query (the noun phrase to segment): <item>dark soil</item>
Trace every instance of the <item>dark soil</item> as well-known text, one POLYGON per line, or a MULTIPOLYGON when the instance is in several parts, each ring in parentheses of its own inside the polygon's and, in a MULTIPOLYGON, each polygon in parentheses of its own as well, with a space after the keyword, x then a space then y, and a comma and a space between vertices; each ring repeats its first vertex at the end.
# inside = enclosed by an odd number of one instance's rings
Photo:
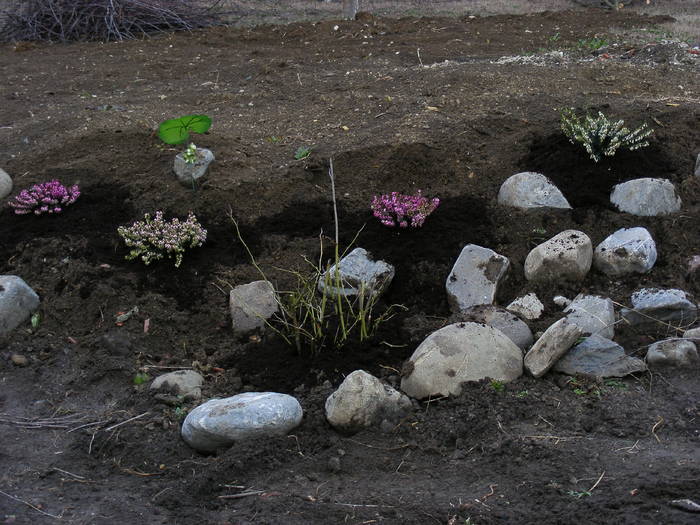
MULTIPOLYGON (((14 178, 15 192, 51 178, 82 187, 80 200, 57 216, 17 216, 5 205, 0 212, 0 274, 20 275, 41 297, 39 328, 22 326, 0 342, 0 518, 6 523, 57 523, 98 524, 280 524, 697 523, 698 516, 670 505, 674 499, 700 499, 700 415, 698 370, 661 371, 601 384, 551 375, 539 380, 524 377, 498 390, 487 382, 466 385, 461 397, 418 403, 413 414, 391 431, 370 430, 348 438, 333 431, 324 419, 324 400, 349 372, 361 368, 396 385, 402 365, 426 335, 449 322, 444 281, 462 246, 472 242, 510 257, 512 270, 496 301, 502 305, 532 290, 546 303, 545 316, 530 327, 541 331, 563 314, 551 298, 583 292, 603 294, 624 305, 638 287, 676 287, 700 297, 700 279, 685 281, 688 257, 699 254, 700 178, 691 176, 700 141, 697 61, 682 65, 625 60, 622 55, 644 44, 625 40, 625 31, 652 27, 669 19, 595 10, 483 18, 328 21, 241 29, 225 28, 118 43, 4 45, 0 58, 0 165, 14 178), (353 241, 396 267, 396 278, 382 301, 409 309, 384 325, 372 343, 324 351, 318 358, 298 355, 272 335, 238 342, 231 333, 226 291, 259 277, 235 233, 229 212, 241 223, 242 235, 270 279, 283 288, 291 284, 285 269, 301 269, 319 254, 319 234, 332 235, 333 215, 327 168, 331 156, 335 165, 342 247, 353 241), (226 397, 248 390, 271 390, 296 395, 306 412, 303 424, 288 437, 238 444, 211 457, 194 453, 179 437, 180 419, 187 408, 161 405, 133 380, 140 371, 156 376, 172 367, 194 367, 206 373, 205 397, 226 397), (659 259, 651 274, 610 280, 594 271, 580 284, 534 285, 524 280, 522 266, 529 249, 567 228, 583 230, 597 244, 620 227, 646 226, 658 244, 659 259), (156 210, 184 218, 191 209, 209 233, 205 246, 186 253, 183 265, 129 263, 116 229, 156 210), (656 129, 650 147, 595 164, 559 133, 558 108, 605 111, 635 127, 645 121, 656 129), (192 113, 210 114, 215 125, 195 143, 213 150, 217 158, 205 183, 195 191, 180 186, 170 171, 175 150, 160 143, 153 131, 162 120, 192 113), (607 201, 612 184, 643 176, 670 178, 684 202, 681 214, 642 219, 616 212, 607 201), (572 211, 521 212, 496 205, 497 189, 508 176, 523 170, 541 172, 553 179, 574 206, 572 211), (373 194, 419 190, 443 202, 420 230, 389 230, 370 215, 373 194), (566 49, 570 60, 561 64, 493 63, 500 56, 543 52, 566 49), (575 44, 596 34, 615 42, 607 57, 595 56, 575 44), (115 316, 136 306, 139 312, 117 327, 115 316), (292 160, 299 146, 313 147, 309 159, 292 160), (14 365, 13 353, 28 358, 28 366, 14 365), (223 497, 258 490, 245 498, 223 497), (28 429, 24 418, 41 419, 28 429)), ((639 357, 657 337, 619 325, 617 340, 639 357)))

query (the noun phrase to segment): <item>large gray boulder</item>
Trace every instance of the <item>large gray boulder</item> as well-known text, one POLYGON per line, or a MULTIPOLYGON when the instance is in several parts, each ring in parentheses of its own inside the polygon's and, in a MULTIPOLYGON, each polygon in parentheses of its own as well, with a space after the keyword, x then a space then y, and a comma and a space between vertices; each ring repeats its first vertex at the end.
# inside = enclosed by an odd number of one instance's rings
POLYGON ((419 399, 435 396, 460 395, 463 381, 477 381, 487 378, 503 381, 511 381, 521 376, 523 368, 523 359, 521 350, 507 337, 499 331, 491 327, 475 323, 456 323, 445 327, 433 333, 425 339, 405 364, 405 374, 401 383, 401 389, 410 396, 419 399))
POLYGON ((412 409, 412 404, 409 398, 363 370, 356 370, 347 376, 336 391, 327 398, 325 405, 326 418, 333 427, 344 433, 354 433, 366 428, 378 425, 384 421, 395 422, 407 414, 412 409))
POLYGON ((238 441, 267 437, 284 435, 301 423, 303 412, 299 403, 294 397, 284 394, 269 392, 258 393, 249 392, 222 399, 212 399, 197 407, 188 414, 181 429, 181 435, 188 445, 201 452, 212 452, 223 447, 228 447, 238 441))
POLYGON ((40 302, 39 297, 32 288, 29 287, 24 280, 17 276, 9 275, 0 275, 0 336, 6 335, 18 326, 28 320, 32 314, 38 307, 40 302))
POLYGON ((340 286, 336 286, 336 265, 331 266, 319 281, 318 288, 322 294, 328 287, 328 293, 333 296, 339 295, 348 297, 357 296, 361 293, 377 296, 384 292, 393 279, 395 271, 393 266, 383 261, 375 261, 367 251, 362 248, 356 248, 338 262, 338 276, 340 280, 340 286))
POLYGON ((497 199, 499 204, 523 209, 538 208, 548 208, 571 209, 570 204, 557 187, 544 175, 534 172, 522 172, 509 177, 502 185, 499 191, 497 199))
POLYGON ((615 328, 615 314, 613 302, 608 298, 591 295, 579 294, 564 310, 569 321, 579 326, 584 334, 598 335, 610 339, 614 338, 615 328))
POLYGON ((648 273, 653 267, 657 258, 657 252, 655 243, 647 229, 640 227, 624 228, 617 231, 608 237, 596 247, 594 254, 594 266, 601 272, 611 276, 618 276, 636 273, 648 273))
POLYGON ((0 199, 3 199, 9 195, 12 191, 13 187, 13 183, 11 178, 7 172, 0 168, 0 199))
POLYGON ((564 318, 551 325, 535 343, 525 356, 524 361, 525 368, 536 378, 542 377, 574 344, 583 333, 580 327, 564 318))
POLYGON ((673 184, 668 179, 642 178, 628 181, 624 183, 614 186, 610 200, 620 211, 639 216, 657 216, 675 213, 681 210, 681 200, 677 193, 673 184))
POLYGON ((698 355, 697 348, 693 341, 689 339, 672 338, 654 343, 649 348, 645 359, 650 366, 670 366, 684 368, 690 368, 695 367, 700 364, 700 359, 698 355))
POLYGON ((257 329, 263 329, 268 321, 279 309, 279 303, 273 286, 269 281, 261 280, 235 287, 230 291, 229 302, 229 308, 234 332, 241 335, 257 329))
POLYGON ((590 269, 592 262, 593 252, 591 240, 585 233, 575 230, 566 230, 556 235, 547 241, 534 248, 527 256, 524 266, 526 280, 539 282, 564 280, 577 281, 583 280, 590 269))
POLYGON ((516 315, 502 308, 492 305, 477 305, 466 310, 460 313, 454 314, 448 318, 448 323, 471 322, 482 323, 500 331, 515 343, 521 350, 525 351, 532 345, 534 338, 532 333, 527 324, 516 315))
POLYGON ((573 376, 580 375, 586 375, 600 378, 615 377, 623 377, 632 373, 645 372, 647 368, 643 360, 626 355, 623 347, 608 339, 598 336, 590 336, 572 348, 554 365, 553 371, 573 376))
POLYGON ((677 289, 666 289, 646 288, 633 293, 631 297, 632 309, 623 308, 620 313, 622 318, 631 325, 643 325, 656 328, 660 330, 666 330, 669 323, 678 326, 689 326, 697 320, 697 305, 689 299, 684 291, 677 289))
POLYGON ((508 258, 498 254, 492 250, 477 245, 469 244, 463 248, 448 277, 446 283, 448 301, 453 311, 463 311, 475 305, 490 304, 494 302, 499 284, 506 274, 510 264, 508 258))

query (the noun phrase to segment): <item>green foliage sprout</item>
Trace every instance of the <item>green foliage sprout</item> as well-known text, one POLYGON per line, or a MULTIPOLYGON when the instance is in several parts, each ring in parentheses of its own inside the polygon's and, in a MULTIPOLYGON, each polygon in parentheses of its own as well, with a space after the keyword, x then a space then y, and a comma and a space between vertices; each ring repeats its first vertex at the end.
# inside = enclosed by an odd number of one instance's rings
POLYGON ((204 133, 210 129, 212 123, 212 119, 205 115, 189 115, 178 118, 167 120, 160 124, 158 131, 158 135, 161 140, 167 144, 174 145, 181 144, 188 140, 190 133, 204 133))
POLYGON ((572 144, 579 143, 583 146, 593 161, 597 163, 605 156, 614 156, 618 149, 623 147, 633 151, 649 145, 647 138, 653 133, 653 129, 644 124, 632 132, 624 126, 624 120, 610 121, 601 111, 596 118, 588 114, 584 119, 579 118, 571 107, 561 110, 561 128, 564 134, 568 137, 572 144))

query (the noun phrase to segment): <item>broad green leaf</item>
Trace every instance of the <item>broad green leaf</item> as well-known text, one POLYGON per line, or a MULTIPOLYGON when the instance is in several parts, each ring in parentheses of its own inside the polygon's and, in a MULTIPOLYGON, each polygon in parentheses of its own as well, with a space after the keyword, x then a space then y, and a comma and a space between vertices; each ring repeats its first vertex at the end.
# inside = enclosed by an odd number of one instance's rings
POLYGON ((205 115, 191 115, 165 121, 159 126, 158 135, 165 143, 173 145, 180 144, 186 141, 189 137, 189 132, 204 133, 210 128, 212 122, 211 118, 205 115))
POLYGON ((198 133, 204 133, 210 129, 212 122, 211 118, 205 115, 191 115, 189 116, 181 117, 185 126, 188 131, 198 133))

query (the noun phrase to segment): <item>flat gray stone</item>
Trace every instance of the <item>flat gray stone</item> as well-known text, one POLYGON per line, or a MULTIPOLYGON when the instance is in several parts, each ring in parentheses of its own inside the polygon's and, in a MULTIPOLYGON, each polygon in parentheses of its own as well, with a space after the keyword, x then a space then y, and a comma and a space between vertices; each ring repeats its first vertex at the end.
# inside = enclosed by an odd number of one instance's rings
POLYGON ((0 275, 0 336, 6 335, 20 325, 29 319, 32 314, 38 307, 40 302, 39 297, 20 277, 11 275, 0 275))
POLYGON ((683 338, 673 338, 651 344, 647 352, 646 359, 649 366, 670 366, 682 368, 693 368, 700 364, 700 360, 695 343, 689 339, 683 338))
POLYGON ((572 281, 579 281, 584 279, 590 269, 592 263, 593 253, 591 240, 585 233, 575 230, 566 230, 556 235, 547 241, 534 248, 528 255, 525 261, 524 269, 526 280, 540 282, 567 280, 572 281))
POLYGON ((280 309, 273 285, 267 281, 261 280, 235 287, 230 291, 229 302, 229 308, 234 332, 238 334, 244 334, 257 329, 264 329, 266 322, 280 309))
POLYGON ((553 367, 553 371, 573 376, 578 375, 587 375, 601 378, 614 377, 623 377, 630 374, 647 371, 647 367, 643 360, 626 355, 623 347, 608 339, 598 336, 590 336, 567 352, 553 367))
POLYGON ((7 172, 0 168, 0 199, 4 199, 6 197, 11 194, 13 187, 13 182, 11 178, 7 172))
POLYGON ((507 272, 510 264, 508 258, 498 254, 492 250, 477 245, 469 244, 463 248, 448 277, 446 283, 447 296, 452 311, 463 311, 473 306, 484 304, 493 304, 500 283, 507 272))
POLYGON ((622 318, 631 325, 643 325, 664 330, 666 325, 662 323, 670 323, 679 327, 692 325, 697 319, 697 305, 689 299, 684 291, 676 289, 666 289, 646 288, 633 293, 631 297, 632 309, 623 308, 620 313, 622 318))
POLYGON ((356 370, 347 376, 338 389, 327 398, 325 405, 326 418, 335 429, 345 433, 352 433, 381 424, 384 421, 397 421, 406 415, 412 408, 412 404, 409 398, 363 370, 356 370))
POLYGON ((571 209, 570 205, 559 189, 544 175, 534 172, 522 172, 509 177, 501 186, 497 198, 499 204, 523 209, 540 208, 548 208, 571 209))
POLYGON ((187 163, 184 158, 183 153, 177 154, 174 160, 173 169, 180 183, 185 186, 190 188, 198 182, 207 172, 209 165, 216 159, 211 151, 205 148, 196 148, 198 159, 193 163, 187 163))
POLYGON ((180 370, 158 376, 151 384, 150 389, 155 391, 160 390, 164 390, 178 397, 182 397, 185 400, 199 400, 201 397, 201 387, 204 381, 202 375, 193 370, 180 370))
POLYGON ((269 392, 248 392, 223 399, 212 399, 197 407, 188 414, 181 429, 181 435, 188 445, 201 452, 212 452, 223 447, 228 447, 238 441, 284 435, 301 423, 303 412, 299 402, 293 397, 285 394, 269 392))
POLYGON ((323 278, 319 280, 318 289, 322 294, 326 288, 326 282, 329 282, 328 293, 334 296, 338 295, 345 296, 358 296, 362 290, 374 296, 380 296, 388 287, 393 279, 395 270, 393 266, 383 261, 375 261, 367 251, 361 248, 355 248, 346 256, 341 259, 338 266, 341 287, 334 286, 336 268, 335 264, 325 272, 323 278))
POLYGON ((523 362, 522 351, 503 333, 486 325, 474 323, 456 323, 445 327, 433 333, 424 340, 404 366, 405 374, 401 382, 401 389, 410 396, 419 399, 435 396, 459 395, 464 381, 477 381, 487 378, 508 382, 522 376, 523 362))
POLYGON ((681 199, 677 194, 674 186, 668 179, 642 178, 628 181, 624 183, 614 186, 610 200, 620 211, 639 216, 657 216, 675 213, 681 210, 681 199))
POLYGON ((653 267, 657 258, 657 252, 655 243, 647 229, 640 227, 624 228, 617 231, 608 237, 596 247, 594 254, 594 267, 609 276, 618 276, 636 273, 648 273, 653 267))
POLYGON ((525 368, 536 378, 542 377, 574 344, 583 333, 579 326, 564 318, 551 325, 535 343, 525 356, 524 361, 525 368))
POLYGON ((610 339, 614 338, 615 326, 615 314, 613 302, 608 298, 598 296, 579 294, 564 310, 569 321, 579 326, 584 334, 598 335, 610 339))
POLYGON ((447 319, 450 324, 462 322, 473 322, 485 324, 500 331, 515 343, 522 351, 526 351, 532 344, 534 340, 533 335, 528 325, 524 322, 516 315, 502 308, 492 305, 478 305, 468 309, 463 312, 454 314, 447 319))
POLYGON ((700 342, 700 327, 695 328, 684 331, 683 338, 688 339, 696 343, 696 347, 700 342))
POLYGON ((524 296, 518 298, 511 302, 506 308, 508 310, 526 319, 535 320, 540 318, 544 310, 544 306, 535 293, 529 293, 524 296))

